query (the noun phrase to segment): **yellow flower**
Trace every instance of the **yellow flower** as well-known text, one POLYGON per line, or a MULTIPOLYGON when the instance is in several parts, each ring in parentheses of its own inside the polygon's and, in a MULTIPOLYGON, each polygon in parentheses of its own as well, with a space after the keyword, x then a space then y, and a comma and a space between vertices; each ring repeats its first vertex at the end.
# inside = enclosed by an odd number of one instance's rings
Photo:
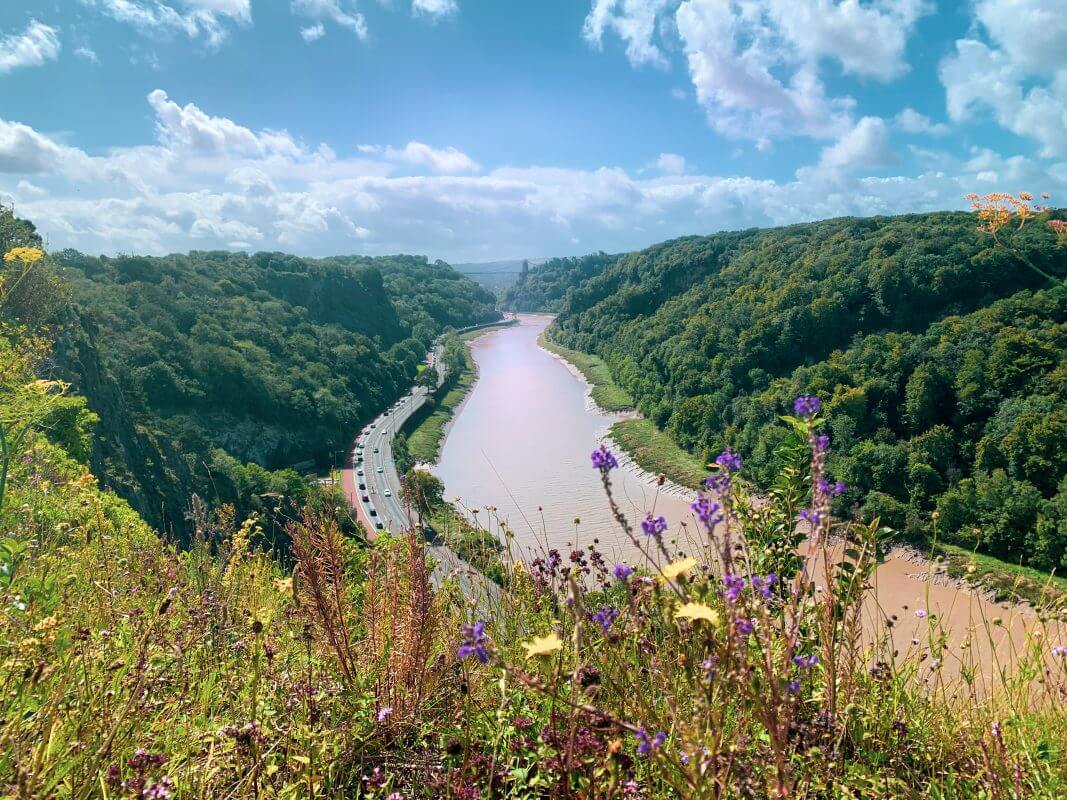
POLYGON ((675 619, 703 620, 708 621, 713 626, 717 627, 720 623, 720 617, 717 611, 702 603, 690 602, 684 604, 675 612, 675 619))
POLYGON ((672 580, 689 571, 700 564, 695 558, 687 557, 671 563, 662 568, 661 573, 661 577, 667 581, 672 580))
POLYGON ((553 632, 543 637, 536 637, 530 641, 522 644, 522 646, 527 652, 526 659, 542 656, 547 656, 562 649, 563 643, 559 636, 553 632))
POLYGON ((41 249, 34 247, 16 247, 8 251, 4 256, 4 261, 9 263, 19 259, 26 264, 32 264, 40 260, 44 257, 44 253, 41 249))

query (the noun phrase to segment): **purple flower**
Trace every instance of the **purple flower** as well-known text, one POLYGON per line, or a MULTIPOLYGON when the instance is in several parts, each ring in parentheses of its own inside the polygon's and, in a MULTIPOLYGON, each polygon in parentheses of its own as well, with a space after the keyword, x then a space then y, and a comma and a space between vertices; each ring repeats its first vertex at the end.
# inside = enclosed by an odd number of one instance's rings
POLYGON ((713 528, 717 524, 722 521, 722 517, 716 514, 722 509, 719 503, 712 502, 705 497, 698 497, 698 499, 691 503, 691 508, 702 524, 709 528, 713 528))
POLYGON ((641 527, 646 536, 659 536, 668 529, 668 524, 666 518, 662 516, 654 518, 650 512, 645 519, 641 522, 641 527))
POLYGON ((487 663, 489 659, 488 653, 485 646, 488 640, 484 630, 486 625, 482 620, 470 625, 464 625, 462 629, 463 642, 457 651, 458 658, 462 660, 474 656, 483 664, 487 663))
POLYGON ((163 778, 162 780, 145 788, 140 796, 148 800, 165 800, 171 797, 171 791, 174 787, 172 782, 167 778, 163 778))
POLYGON ((604 607, 592 614, 592 620, 598 624, 605 635, 609 633, 611 627, 619 612, 615 609, 610 607, 604 607))
POLYGON ((796 680, 792 680, 788 685, 788 691, 794 694, 798 692, 800 688, 800 683, 796 680))
POLYGON ((620 581, 626 581, 633 573, 633 569, 626 564, 618 564, 614 567, 613 574, 616 579, 620 581))
POLYGON ((725 472, 735 472, 741 469, 742 463, 740 455, 736 453, 728 448, 715 459, 715 463, 719 465, 725 472))
POLYGON ((825 452, 829 447, 830 443, 830 439, 828 435, 823 434, 816 438, 816 449, 820 452, 825 452))
POLYGON ((915 616, 920 619, 927 618, 927 612, 923 609, 919 609, 915 611, 915 616))
POLYGON ((1051 652, 1053 656, 1060 657, 1067 657, 1067 645, 1056 645, 1051 648, 1051 652))
POLYGON ((764 579, 757 576, 750 577, 750 584, 754 590, 758 591, 764 599, 770 599, 772 595, 772 588, 778 579, 775 573, 769 573, 764 579))
POLYGON ((822 515, 820 512, 810 509, 802 509, 798 514, 798 519, 808 522, 813 526, 819 525, 822 519, 822 515))
POLYGON ((723 595, 729 604, 733 604, 737 602, 746 584, 745 579, 737 576, 727 574, 723 577, 724 589, 723 595))
POLYGON ((810 395, 801 395, 794 400, 794 410, 796 414, 808 418, 814 417, 821 410, 821 401, 819 397, 810 395))
POLYGON ((646 728, 640 728, 634 733, 639 743, 637 749, 638 755, 648 755, 660 747, 666 742, 667 736, 665 732, 661 731, 649 738, 646 728))
POLYGON ((794 656, 792 660, 799 668, 804 669, 815 666, 819 661, 818 655, 814 653, 806 656, 800 655, 794 656))
POLYGON ((831 483, 825 479, 821 479, 817 485, 819 491, 826 495, 834 496, 846 493, 847 491, 847 485, 842 482, 831 483))
POLYGON ((393 706, 386 706, 381 708, 377 715, 377 721, 381 722, 385 721, 388 717, 392 715, 393 711, 393 706))
POLYGON ((592 466, 596 469, 606 474, 610 470, 619 466, 615 456, 603 443, 598 449, 593 451, 591 455, 592 466))
POLYGON ((734 621, 735 630, 743 637, 749 636, 753 631, 754 627, 752 621, 747 619, 738 617, 734 621))

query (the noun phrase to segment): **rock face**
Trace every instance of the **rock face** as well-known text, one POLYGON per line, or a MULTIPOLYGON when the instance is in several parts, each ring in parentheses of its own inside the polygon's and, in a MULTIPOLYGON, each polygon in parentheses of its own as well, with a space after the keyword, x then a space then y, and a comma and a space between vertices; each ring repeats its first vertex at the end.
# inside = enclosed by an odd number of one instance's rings
POLYGON ((181 536, 186 528, 184 509, 188 501, 183 488, 191 484, 192 476, 186 460, 170 443, 153 435, 137 423, 122 388, 104 365, 98 348, 95 327, 88 315, 72 310, 53 349, 54 365, 60 378, 71 383, 74 391, 86 397, 90 408, 100 416, 89 465, 102 485, 111 489, 127 500, 141 516, 159 531, 181 536))

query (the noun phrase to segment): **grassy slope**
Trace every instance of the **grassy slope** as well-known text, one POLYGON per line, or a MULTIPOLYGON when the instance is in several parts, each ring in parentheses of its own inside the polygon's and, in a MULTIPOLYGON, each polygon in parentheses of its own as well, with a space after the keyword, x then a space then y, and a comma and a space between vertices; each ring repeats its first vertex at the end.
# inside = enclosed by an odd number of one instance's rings
POLYGON ((633 398, 623 388, 616 384, 606 363, 600 357, 567 348, 552 341, 547 334, 547 327, 538 340, 539 345, 562 358, 579 370, 592 387, 591 396, 599 407, 610 412, 631 410, 634 406, 633 398))
POLYGON ((708 471, 702 460, 682 449, 664 432, 658 429, 650 419, 632 419, 618 422, 613 425, 610 432, 612 438, 621 449, 631 456, 642 469, 653 474, 663 473, 668 479, 680 485, 695 489, 707 475, 708 471))

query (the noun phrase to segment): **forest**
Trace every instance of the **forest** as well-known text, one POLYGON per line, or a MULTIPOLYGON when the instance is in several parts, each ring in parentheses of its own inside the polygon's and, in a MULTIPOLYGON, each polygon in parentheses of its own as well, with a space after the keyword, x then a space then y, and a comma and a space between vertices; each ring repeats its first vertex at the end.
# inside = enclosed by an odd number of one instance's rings
MULTIPOLYGON (((52 256, 54 277, 64 301, 49 312, 57 332, 53 361, 58 374, 70 381, 102 423, 92 441, 92 464, 99 477, 160 529, 186 534, 188 501, 194 492, 210 503, 236 503, 244 511, 264 509, 279 499, 298 504, 306 498, 309 484, 299 471, 339 464, 354 432, 407 389, 432 340, 443 330, 495 319, 494 296, 442 263, 411 256, 381 258, 341 257, 318 261, 277 253, 194 252, 163 257, 92 257, 68 250, 52 256)), ((2 222, 10 244, 40 244, 32 225, 6 212, 2 222)))
POLYGON ((973 213, 937 213, 866 219, 845 218, 768 230, 750 230, 674 240, 619 257, 597 274, 585 277, 574 259, 552 261, 530 272, 528 287, 554 287, 550 295, 517 288, 510 297, 518 306, 527 299, 560 310, 551 334, 560 344, 601 356, 641 410, 688 450, 706 457, 728 445, 750 455, 747 466, 757 483, 767 484, 783 432, 775 423, 797 394, 820 394, 830 413, 831 473, 851 489, 835 501, 835 513, 881 520, 905 535, 938 538, 1043 570, 1067 568, 1067 287, 1067 248, 1057 245, 1056 232, 1043 223, 1001 233, 1001 243, 977 229, 973 213))

